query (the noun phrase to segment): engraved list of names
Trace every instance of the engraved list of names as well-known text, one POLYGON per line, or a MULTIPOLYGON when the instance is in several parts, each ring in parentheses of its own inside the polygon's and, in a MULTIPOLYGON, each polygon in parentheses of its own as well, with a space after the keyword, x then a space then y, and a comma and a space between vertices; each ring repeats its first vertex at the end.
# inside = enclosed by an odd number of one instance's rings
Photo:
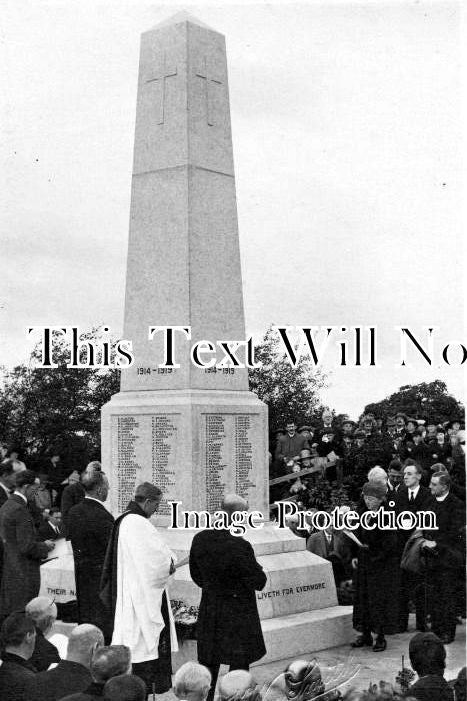
POLYGON ((134 495, 136 485, 148 481, 159 487, 164 495, 158 511, 162 516, 170 512, 167 502, 179 498, 176 492, 177 447, 179 414, 156 414, 112 416, 112 464, 116 471, 118 496, 117 507, 119 513, 123 512, 134 495))
POLYGON ((248 414, 205 414, 202 426, 202 448, 204 453, 206 490, 206 509, 211 512, 220 508, 223 497, 226 493, 235 492, 244 498, 254 507, 257 486, 255 481, 254 464, 254 417, 248 414))

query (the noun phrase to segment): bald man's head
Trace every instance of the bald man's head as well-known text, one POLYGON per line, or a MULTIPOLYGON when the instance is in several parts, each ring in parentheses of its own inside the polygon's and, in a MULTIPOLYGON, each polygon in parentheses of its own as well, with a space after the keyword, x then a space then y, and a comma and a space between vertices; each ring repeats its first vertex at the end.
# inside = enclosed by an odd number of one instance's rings
POLYGON ((248 503, 243 498, 236 494, 229 494, 224 497, 222 505, 222 510, 231 515, 233 512, 238 511, 240 512, 248 510, 248 503))
POLYGON ((261 697, 257 687, 256 681, 250 672, 243 670, 234 670, 221 677, 219 684, 219 701, 260 701, 261 697))
POLYGON ((102 631, 97 627, 91 624, 82 624, 75 627, 71 633, 68 641, 67 660, 77 662, 89 668, 94 651, 98 648, 104 645, 104 637, 102 631))
POLYGON ((57 607, 53 600, 49 597, 40 596, 33 599, 26 605, 25 610, 26 615, 33 620, 35 625, 44 635, 50 631, 57 617, 57 607))

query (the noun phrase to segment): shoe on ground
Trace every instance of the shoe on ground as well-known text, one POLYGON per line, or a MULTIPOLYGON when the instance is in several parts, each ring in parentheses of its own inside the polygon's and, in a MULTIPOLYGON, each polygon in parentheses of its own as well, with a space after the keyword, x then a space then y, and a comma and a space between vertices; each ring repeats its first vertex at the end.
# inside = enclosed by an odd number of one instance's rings
POLYGON ((373 646, 373 651, 377 652, 386 650, 387 646, 387 644, 386 639, 382 636, 378 636, 375 641, 374 645, 373 646))
POLYGON ((356 648, 360 648, 365 646, 369 646, 370 648, 373 644, 373 640, 371 636, 360 635, 352 644, 351 642, 351 647, 356 648))

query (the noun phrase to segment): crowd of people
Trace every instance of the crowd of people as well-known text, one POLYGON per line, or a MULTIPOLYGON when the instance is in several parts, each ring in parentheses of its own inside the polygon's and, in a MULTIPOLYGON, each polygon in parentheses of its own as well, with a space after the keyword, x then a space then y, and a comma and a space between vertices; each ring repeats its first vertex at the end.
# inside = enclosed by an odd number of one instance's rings
POLYGON ((401 413, 385 421, 366 414, 357 428, 351 420, 344 420, 339 427, 334 425, 331 412, 324 411, 321 427, 301 426, 298 430, 293 420, 288 423, 285 431, 278 432, 270 459, 272 474, 277 475, 271 481, 274 498, 295 501, 302 508, 310 508, 313 494, 322 482, 342 484, 346 499, 325 509, 330 511, 337 506, 343 511, 353 508, 360 514, 367 510, 377 512, 380 508, 400 514, 407 512, 417 515, 428 510, 436 515, 436 529, 401 528, 391 531, 376 526, 376 519, 367 527, 360 526, 353 534, 330 527, 323 530, 297 529, 293 518, 289 523, 296 535, 306 537, 308 550, 329 560, 332 564, 337 587, 348 585, 353 592, 354 626, 361 634, 353 646, 372 646, 374 651, 384 651, 387 646, 386 635, 407 631, 410 607, 416 611, 416 629, 424 633, 430 628, 447 645, 455 639, 456 626, 466 614, 465 581, 465 432, 462 419, 455 419, 443 425, 420 419, 409 418, 401 413))
POLYGON ((318 426, 304 424, 297 428, 297 424, 292 420, 283 428, 279 428, 271 435, 269 459, 270 465, 270 478, 275 482, 277 478, 289 476, 290 480, 275 483, 273 496, 283 498, 295 494, 302 495, 318 475, 330 482, 336 481, 347 485, 351 499, 358 499, 361 488, 365 482, 368 471, 376 465, 386 470, 390 469, 395 461, 403 466, 415 463, 422 469, 421 485, 427 487, 434 467, 443 466, 450 474, 458 496, 465 502, 465 426, 463 418, 457 417, 441 424, 426 418, 412 418, 401 412, 392 417, 376 417, 372 414, 365 414, 358 425, 346 417, 337 425, 330 411, 324 410, 318 426), (309 473, 305 481, 301 478, 292 481, 293 473, 308 469, 309 473))
MULTIPOLYGON (((66 650, 61 659, 57 647, 43 636, 53 625, 56 615, 56 606, 46 597, 37 597, 29 602, 24 611, 13 612, 3 622, 0 632, 1 654, 0 677, 0 695, 6 701, 90 701, 99 698, 109 701, 146 701, 148 694, 146 683, 133 671, 131 648, 122 644, 105 645, 104 636, 99 628, 91 624, 78 624, 66 640, 66 650)), ((247 669, 233 669, 219 678, 217 701, 276 701, 280 699, 334 701, 382 701, 408 699, 430 701, 466 701, 466 667, 462 669, 456 678, 448 682, 445 677, 446 649, 434 633, 417 633, 410 641, 408 649, 412 670, 402 669, 395 680, 371 684, 368 690, 356 690, 345 676, 324 677, 317 661, 295 660, 278 676, 259 687, 253 674, 247 669), (346 691, 340 691, 344 685, 350 688, 346 691)), ((208 667, 194 661, 183 664, 174 675, 171 687, 176 698, 182 701, 207 701, 212 693, 217 678, 208 667)))
MULTIPOLYGON (((167 585, 176 568, 188 563, 192 580, 202 589, 197 626, 198 664, 193 678, 205 680, 202 698, 189 691, 190 674, 174 682, 185 700, 213 701, 221 664, 227 664, 231 671, 218 682, 218 694, 236 679, 251 680, 250 665, 266 653, 255 594, 264 588, 267 578, 249 542, 225 530, 206 530, 195 535, 189 557, 179 562, 150 520, 163 498, 160 489, 147 482, 138 485, 127 510, 115 520, 105 506, 110 486, 98 460, 90 463, 79 473, 65 469, 58 454, 51 457, 46 469, 38 473, 27 469, 18 452, 4 447, 0 470, 0 599, 1 637, 0 696, 5 689, 14 701, 33 699, 137 699, 139 694, 162 694, 172 688, 171 653, 178 648, 167 585), (74 557, 78 624, 69 639, 65 657, 49 639, 58 608, 48 597, 39 597, 40 567, 54 547, 54 541, 65 536, 70 541, 74 557)), ((276 434, 270 457, 272 503, 277 498, 293 501, 313 514, 320 505, 310 506, 318 484, 341 485, 339 502, 332 505, 342 514, 352 508, 359 514, 370 512, 370 519, 353 531, 334 528, 299 527, 292 517, 288 525, 296 536, 306 538, 306 549, 330 561, 338 587, 348 583, 354 601, 354 628, 361 633, 352 646, 382 652, 387 648, 387 635, 408 630, 409 612, 413 607, 417 632, 410 656, 421 683, 430 672, 420 662, 417 650, 433 648, 434 683, 444 688, 435 696, 423 695, 424 682, 409 689, 414 698, 454 698, 443 677, 445 647, 455 639, 457 624, 465 614, 465 434, 462 421, 455 419, 443 426, 399 415, 385 421, 366 414, 358 427, 346 419, 337 427, 330 412, 324 412, 320 427, 298 426, 292 421, 276 434), (380 509, 416 515, 428 510, 436 516, 437 527, 382 529, 376 518, 380 509)), ((285 673, 286 695, 297 699, 297 688, 308 690, 302 701, 312 697, 317 676, 303 661, 285 673)), ((230 519, 236 511, 246 511, 249 505, 238 495, 226 495, 222 507, 230 519)), ((353 698, 376 699, 381 692, 373 689, 353 698)), ((251 699, 262 698, 257 688, 251 699)))

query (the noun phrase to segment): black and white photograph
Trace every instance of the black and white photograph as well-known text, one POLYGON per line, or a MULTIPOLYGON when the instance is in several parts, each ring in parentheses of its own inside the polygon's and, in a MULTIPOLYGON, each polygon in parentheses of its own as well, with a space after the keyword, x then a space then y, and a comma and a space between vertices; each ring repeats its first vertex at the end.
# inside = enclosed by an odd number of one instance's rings
POLYGON ((0 303, 0 697, 6 701, 156 701, 307 701, 460 700, 466 698, 465 286, 464 210, 465 135, 462 111, 462 4, 453 0, 310 0, 306 2, 161 4, 138 0, 3 0, 0 50, 2 183, 0 189, 3 268, 0 303))

